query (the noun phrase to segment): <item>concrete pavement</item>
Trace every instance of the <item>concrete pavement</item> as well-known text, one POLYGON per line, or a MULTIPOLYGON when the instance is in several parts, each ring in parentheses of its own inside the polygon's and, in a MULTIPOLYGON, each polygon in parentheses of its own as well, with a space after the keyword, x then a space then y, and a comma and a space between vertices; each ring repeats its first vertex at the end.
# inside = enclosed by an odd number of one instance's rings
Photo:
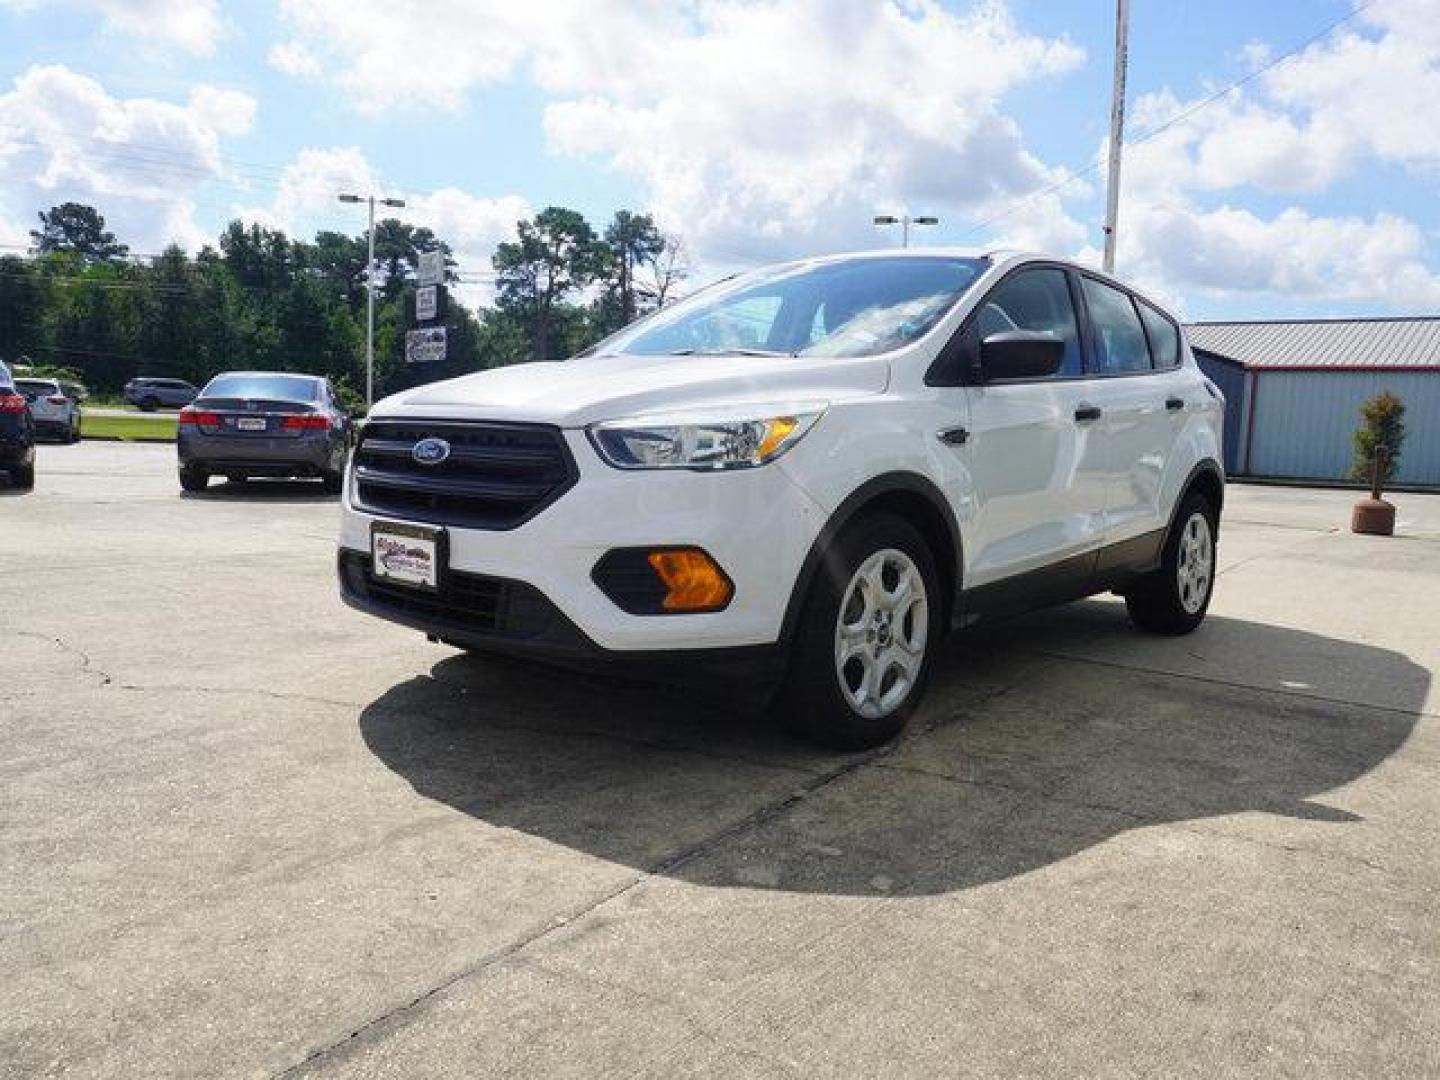
POLYGON ((1220 587, 1207 626, 1183 640, 1137 635, 1113 599, 1081 603, 950 640, 926 705, 901 743, 876 754, 836 758, 797 744, 762 722, 663 693, 464 656, 343 608, 332 586, 336 505, 310 484, 219 485, 199 498, 179 496, 170 446, 42 446, 38 491, 0 493, 0 1075, 682 1076, 1433 1076, 1440 1072, 1440 691, 1440 496, 1398 495, 1403 535, 1387 541, 1343 532, 1353 494, 1232 486, 1222 535, 1220 587))

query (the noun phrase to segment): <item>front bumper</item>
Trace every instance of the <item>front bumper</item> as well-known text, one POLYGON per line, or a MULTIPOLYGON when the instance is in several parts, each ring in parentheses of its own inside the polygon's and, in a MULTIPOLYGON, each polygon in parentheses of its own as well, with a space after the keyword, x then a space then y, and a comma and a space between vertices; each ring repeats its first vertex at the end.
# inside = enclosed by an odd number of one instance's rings
MULTIPOLYGON (((519 583, 535 591, 586 642, 581 651, 658 653, 771 646, 777 644, 799 570, 824 522, 823 510, 776 466, 722 472, 620 471, 600 462, 581 431, 564 432, 579 473, 578 481, 552 504, 518 527, 507 531, 448 527, 449 571, 519 583), (612 549, 680 545, 701 547, 712 556, 734 583, 734 596, 723 611, 700 614, 633 615, 622 611, 591 578, 596 563, 612 549)), ((357 510, 347 489, 340 534, 341 559, 352 552, 368 560, 372 521, 397 520, 357 510)), ((358 607, 449 640, 458 640, 456 626, 432 612, 380 610, 357 590, 345 598, 358 607)), ((510 641, 505 649, 544 652, 544 642, 510 641)), ((493 631, 486 630, 480 642, 461 642, 477 648, 494 641, 493 631)))

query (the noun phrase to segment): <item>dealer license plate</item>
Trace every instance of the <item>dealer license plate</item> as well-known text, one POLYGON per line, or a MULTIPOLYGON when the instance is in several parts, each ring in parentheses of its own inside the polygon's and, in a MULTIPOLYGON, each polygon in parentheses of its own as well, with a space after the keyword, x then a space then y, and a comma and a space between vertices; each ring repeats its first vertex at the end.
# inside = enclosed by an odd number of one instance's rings
POLYGON ((419 588, 434 590, 439 589, 444 537, 443 530, 404 523, 373 522, 371 533, 372 572, 376 578, 419 588))

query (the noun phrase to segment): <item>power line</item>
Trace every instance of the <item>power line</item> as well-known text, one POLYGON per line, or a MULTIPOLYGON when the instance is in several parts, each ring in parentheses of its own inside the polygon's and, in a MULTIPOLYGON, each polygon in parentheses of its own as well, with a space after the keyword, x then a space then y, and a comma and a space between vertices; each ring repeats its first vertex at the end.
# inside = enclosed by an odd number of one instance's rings
MULTIPOLYGON (((1353 20, 1381 0, 1365 0, 1349 13, 1337 19, 1261 67, 1192 104, 1159 124, 1129 139, 1127 144, 1131 146, 1147 142, 1296 56, 1313 44, 1327 37, 1335 30, 1353 20)), ((978 222, 956 236, 957 240, 972 235, 1015 213, 1045 196, 1053 193, 1098 170, 1102 164, 1098 159, 1021 199, 1007 208, 978 222)))

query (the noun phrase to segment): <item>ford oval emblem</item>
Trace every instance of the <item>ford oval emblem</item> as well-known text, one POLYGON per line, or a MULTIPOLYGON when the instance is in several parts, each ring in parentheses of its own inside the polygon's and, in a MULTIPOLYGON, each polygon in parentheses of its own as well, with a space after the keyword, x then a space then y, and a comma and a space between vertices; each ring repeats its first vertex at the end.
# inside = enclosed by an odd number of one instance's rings
POLYGON ((443 462, 450 456, 451 450, 450 444, 445 440, 434 437, 427 437, 417 442, 412 449, 412 457, 419 464, 429 466, 437 465, 443 462))

